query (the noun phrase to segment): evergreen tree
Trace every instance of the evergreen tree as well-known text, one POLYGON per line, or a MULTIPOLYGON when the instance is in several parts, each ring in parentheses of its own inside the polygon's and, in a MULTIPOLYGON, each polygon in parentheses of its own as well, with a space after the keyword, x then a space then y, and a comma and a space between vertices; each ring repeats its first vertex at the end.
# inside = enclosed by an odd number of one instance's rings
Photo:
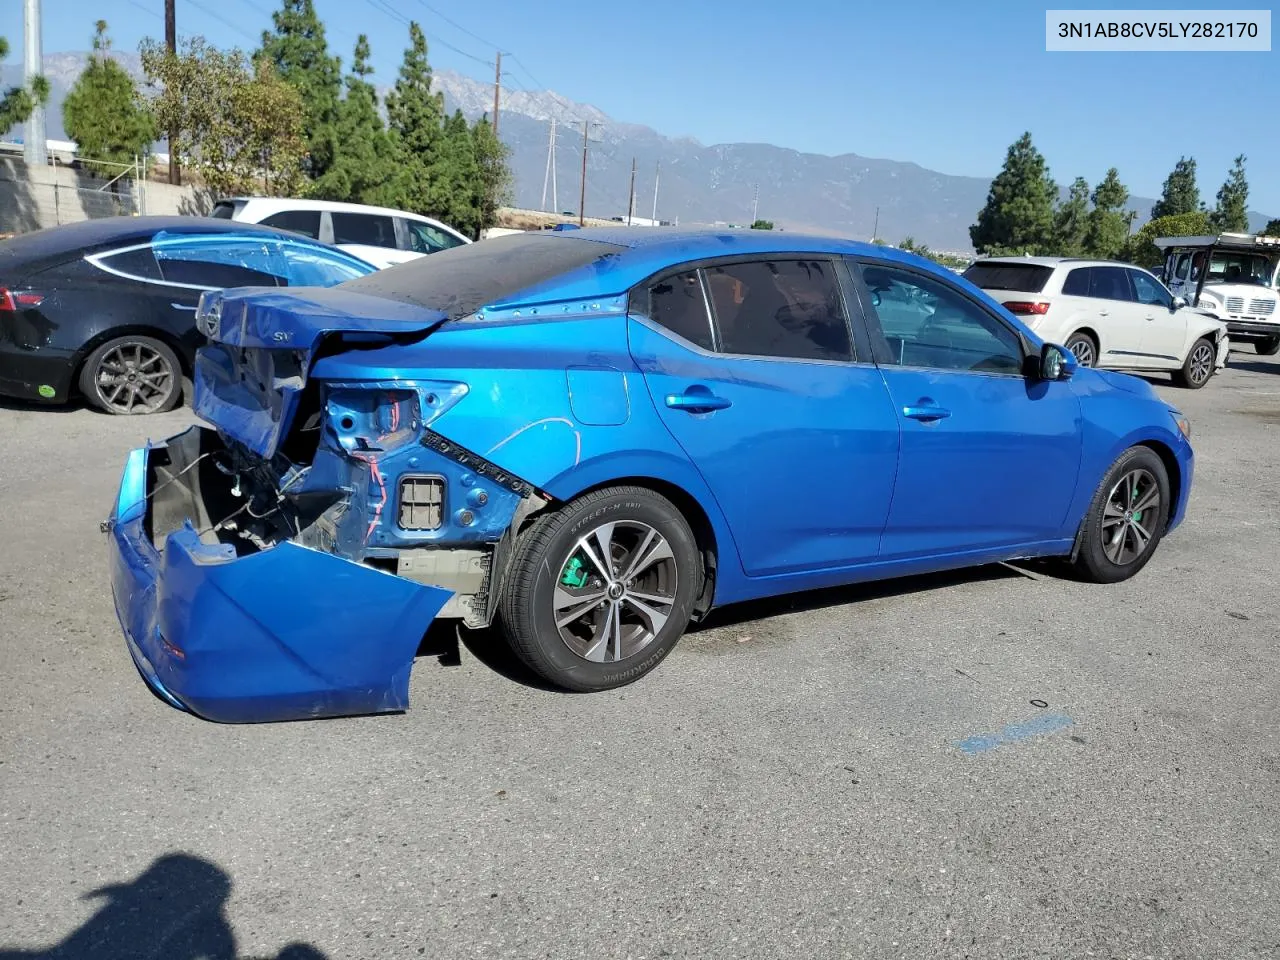
POLYGON ((369 63, 369 46, 366 34, 360 34, 356 44, 351 72, 345 79, 346 93, 338 108, 335 127, 336 141, 340 146, 330 167, 314 184, 313 193, 320 198, 350 202, 393 205, 397 202, 395 157, 392 144, 379 114, 374 85, 367 78, 374 72, 369 63))
POLYGON ((486 114, 472 129, 473 145, 477 168, 477 176, 473 190, 476 213, 475 227, 478 239, 479 232, 496 225, 498 208, 511 201, 513 177, 508 164, 509 148, 497 136, 486 114))
POLYGON ((1196 210, 1185 213, 1166 216, 1149 221, 1132 236, 1126 245, 1123 258, 1127 261, 1149 268, 1159 265, 1164 259, 1164 253, 1153 243, 1157 237, 1200 236, 1208 234, 1210 230, 1208 214, 1204 211, 1196 210))
POLYGON ((1059 205, 1055 215, 1055 226, 1056 252, 1063 256, 1079 256, 1083 253, 1089 213, 1090 189, 1088 182, 1082 177, 1078 177, 1072 183, 1067 198, 1059 205))
POLYGON ((1273 218, 1262 228, 1261 235, 1280 237, 1280 218, 1273 218))
POLYGON ((315 11, 313 0, 283 0, 281 9, 272 14, 274 32, 263 31, 261 49, 255 59, 265 57, 272 63, 276 75, 299 91, 304 109, 303 136, 307 153, 305 173, 313 179, 323 176, 333 163, 338 149, 335 128, 342 87, 340 58, 329 55, 324 28, 315 11))
MULTIPOLYGON (((49 94, 49 85, 47 79, 42 76, 36 76, 29 87, 10 87, 0 95, 0 135, 6 133, 14 126, 27 120, 37 104, 43 104, 47 102, 49 94)), ((7 58, 9 51, 8 41, 4 37, 0 37, 0 63, 7 58)))
POLYGON ((1217 206, 1210 216, 1211 227, 1220 232, 1247 232, 1248 228, 1247 203, 1248 197, 1248 186, 1244 167, 1246 159, 1245 155, 1238 155, 1235 160, 1227 179, 1217 193, 1217 206))
POLYGON ((1044 158, 1034 147, 1029 133, 1024 133, 1008 150, 1004 166, 992 183, 985 206, 978 214, 977 222, 969 228, 971 239, 978 253, 1023 252, 1037 254, 1050 252, 1053 245, 1054 205, 1058 190, 1050 175, 1044 158))
POLYGON ((129 165, 155 139, 156 133, 152 117, 141 102, 133 78, 109 55, 110 43, 105 20, 98 20, 93 41, 94 53, 64 100, 62 107, 63 120, 67 133, 76 144, 78 155, 87 159, 129 165))
POLYGON ((1162 196, 1153 206, 1151 212, 1151 219, 1194 212, 1201 209, 1199 190, 1196 181, 1196 162, 1194 158, 1181 157, 1170 174, 1164 182, 1162 196))
POLYGON ((1084 251, 1086 255, 1100 259, 1113 259, 1119 256, 1125 245, 1131 220, 1124 211, 1129 195, 1127 188, 1121 183, 1116 168, 1110 168, 1102 182, 1096 187, 1092 196, 1093 210, 1089 212, 1084 240, 1084 251))
POLYGON ((397 80, 386 101, 389 132, 393 135, 399 170, 397 192, 404 209, 430 216, 437 216, 435 192, 432 188, 432 174, 443 135, 444 111, 443 94, 432 94, 432 71, 428 61, 426 39, 418 23, 410 22, 411 45, 405 51, 397 80))
POLYGON ((458 109, 444 124, 440 145, 430 172, 433 202, 432 207, 437 217, 461 232, 475 237, 479 230, 480 214, 476 201, 475 186, 480 177, 480 170, 475 151, 473 136, 462 113, 458 109))

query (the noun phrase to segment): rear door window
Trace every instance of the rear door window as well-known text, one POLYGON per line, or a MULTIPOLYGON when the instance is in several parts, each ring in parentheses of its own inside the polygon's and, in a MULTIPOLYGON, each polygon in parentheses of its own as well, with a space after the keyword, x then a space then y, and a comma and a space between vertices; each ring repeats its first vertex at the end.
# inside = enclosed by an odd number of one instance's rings
POLYGON ((101 254, 90 259, 99 268, 134 279, 156 282, 162 279, 153 249, 149 244, 117 252, 101 254))
POLYGON ((1134 296, 1127 270, 1121 267, 1092 267, 1090 277, 1089 296, 1098 299, 1133 302, 1134 296))
POLYGON ((1041 292, 1053 271, 1053 267, 1037 264, 994 262, 980 262, 972 265, 963 274, 964 278, 981 289, 1035 293, 1041 292))
POLYGON ((239 239, 229 240, 214 236, 156 243, 153 247, 163 282, 210 288, 286 285, 277 243, 239 239))
POLYGON ((333 242, 337 244, 364 245, 394 249, 397 248, 394 220, 391 216, 372 214, 331 211, 331 218, 334 237, 333 242))
POLYGON ((319 239, 321 223, 321 211, 293 210, 280 212, 272 215, 261 221, 262 225, 273 227, 306 236, 312 239, 319 239))
POLYGON ((832 262, 824 260, 776 260, 715 265, 705 270, 708 291, 712 303, 720 351, 727 354, 803 360, 852 361, 852 342, 832 262))

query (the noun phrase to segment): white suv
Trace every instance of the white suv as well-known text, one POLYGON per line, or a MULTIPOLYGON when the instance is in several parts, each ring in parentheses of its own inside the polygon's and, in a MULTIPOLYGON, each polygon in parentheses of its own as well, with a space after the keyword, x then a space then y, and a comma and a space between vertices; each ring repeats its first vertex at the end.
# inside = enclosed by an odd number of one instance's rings
POLYGON ((1172 373, 1175 381, 1185 387, 1200 388, 1226 363, 1230 345, 1225 324, 1186 305, 1149 272, 1135 266, 1110 261, 1043 257, 992 257, 978 260, 962 275, 1017 316, 1043 340, 1066 345, 1083 365, 1130 371, 1163 371, 1172 373))
POLYGON ((380 268, 471 242, 467 237, 439 221, 406 211, 335 201, 261 197, 226 198, 215 203, 212 217, 266 225, 298 233, 336 246, 380 268))

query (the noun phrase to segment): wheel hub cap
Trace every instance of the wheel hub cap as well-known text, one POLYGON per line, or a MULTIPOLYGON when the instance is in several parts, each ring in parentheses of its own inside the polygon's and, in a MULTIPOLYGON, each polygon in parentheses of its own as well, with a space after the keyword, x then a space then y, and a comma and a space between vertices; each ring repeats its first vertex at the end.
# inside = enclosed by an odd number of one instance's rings
POLYGON ((1108 495, 1102 521, 1102 537, 1104 553, 1110 561, 1118 565, 1127 565, 1138 560, 1147 552, 1156 531, 1144 523, 1144 517, 1150 519, 1151 511, 1157 511, 1160 503, 1160 490, 1154 476, 1146 469, 1138 468, 1123 475, 1108 495))

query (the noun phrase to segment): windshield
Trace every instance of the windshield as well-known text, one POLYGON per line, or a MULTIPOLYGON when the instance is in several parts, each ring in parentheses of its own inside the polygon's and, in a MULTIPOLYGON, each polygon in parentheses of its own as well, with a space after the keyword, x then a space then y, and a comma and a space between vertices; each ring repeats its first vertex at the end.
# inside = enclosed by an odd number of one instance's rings
MULTIPOLYGON (((1249 284, 1271 287, 1275 273, 1276 258, 1261 254, 1225 252, 1218 252, 1213 255, 1206 282, 1211 283, 1236 284, 1249 284)), ((1193 259, 1192 280, 1198 280, 1205 255, 1201 254, 1193 259)))

